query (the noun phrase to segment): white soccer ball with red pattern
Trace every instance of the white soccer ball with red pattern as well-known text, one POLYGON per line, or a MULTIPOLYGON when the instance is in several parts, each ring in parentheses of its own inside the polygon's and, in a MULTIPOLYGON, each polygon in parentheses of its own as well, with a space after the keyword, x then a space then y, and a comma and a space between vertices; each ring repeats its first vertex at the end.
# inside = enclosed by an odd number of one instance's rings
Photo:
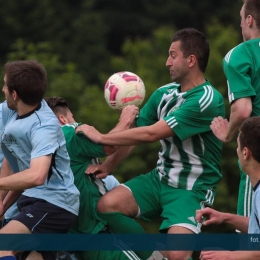
POLYGON ((118 72, 112 75, 107 81, 104 88, 104 96, 107 103, 112 109, 117 110, 122 110, 125 106, 129 105, 133 105, 140 106, 144 100, 145 96, 145 87, 143 82, 141 78, 137 75, 131 72, 124 71, 122 72, 118 72))

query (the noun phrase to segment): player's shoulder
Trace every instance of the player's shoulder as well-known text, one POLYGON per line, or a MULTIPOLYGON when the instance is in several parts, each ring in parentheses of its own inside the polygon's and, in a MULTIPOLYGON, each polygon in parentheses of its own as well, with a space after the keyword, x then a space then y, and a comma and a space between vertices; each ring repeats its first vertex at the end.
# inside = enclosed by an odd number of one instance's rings
POLYGON ((257 39, 252 39, 239 44, 233 48, 225 55, 224 60, 227 64, 232 63, 236 63, 237 61, 241 61, 241 59, 251 58, 250 57, 249 53, 255 52, 259 53, 260 49, 260 38, 255 38, 257 39))
POLYGON ((185 93, 183 96, 185 98, 191 102, 193 102, 194 106, 199 106, 201 111, 203 111, 207 109, 211 109, 217 106, 222 105, 224 106, 224 98, 222 94, 215 88, 213 87, 209 81, 206 81, 206 82, 200 85, 185 93))
POLYGON ((180 84, 175 82, 171 82, 171 83, 166 84, 158 88, 154 93, 163 94, 170 94, 172 93, 179 88, 180 84))

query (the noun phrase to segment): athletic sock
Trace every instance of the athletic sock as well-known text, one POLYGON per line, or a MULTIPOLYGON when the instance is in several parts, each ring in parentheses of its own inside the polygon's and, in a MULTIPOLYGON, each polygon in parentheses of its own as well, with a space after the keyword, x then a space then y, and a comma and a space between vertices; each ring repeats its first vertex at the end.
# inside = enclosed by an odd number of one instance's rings
MULTIPOLYGON (((106 213, 102 213, 98 212, 98 216, 103 219, 107 222, 108 226, 112 233, 123 234, 145 234, 145 232, 141 225, 139 224, 133 219, 119 212, 106 213)), ((153 250, 149 251, 135 251, 136 254, 143 259, 147 259, 152 255, 153 251, 153 250)), ((153 246, 153 242, 151 240, 151 247, 153 246)))
POLYGON ((14 256, 2 256, 4 257, 0 257, 0 260, 16 260, 16 257, 14 256))

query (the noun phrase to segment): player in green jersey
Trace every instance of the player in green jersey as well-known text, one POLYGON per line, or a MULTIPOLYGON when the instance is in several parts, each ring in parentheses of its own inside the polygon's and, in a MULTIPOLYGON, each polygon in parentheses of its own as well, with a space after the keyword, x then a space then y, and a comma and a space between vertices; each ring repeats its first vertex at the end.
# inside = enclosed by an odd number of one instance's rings
MULTIPOLYGON (((227 78, 229 101, 231 105, 229 122, 221 117, 215 118, 212 123, 211 128, 215 135, 223 142, 229 142, 236 139, 239 127, 246 118, 253 116, 259 116, 260 114, 260 46, 260 4, 259 0, 245 0, 240 12, 241 20, 241 26, 244 42, 229 51, 223 60, 223 66, 224 72, 227 78)), ((252 195, 252 187, 250 183, 248 175, 244 174, 239 164, 239 166, 241 179, 240 180, 237 213, 240 215, 248 217, 251 211, 252 195)))
MULTIPOLYGON (((120 233, 144 233, 142 227, 131 219, 140 218, 146 220, 150 220, 160 215, 163 219, 159 231, 171 234, 188 234, 199 233, 201 224, 196 222, 195 217, 196 210, 212 205, 217 184, 221 178, 220 166, 222 142, 216 138, 210 129, 210 124, 215 116, 224 116, 224 101, 222 95, 205 79, 204 74, 207 66, 210 49, 207 39, 204 34, 192 28, 188 28, 177 31, 173 36, 166 65, 169 70, 173 83, 161 87, 155 91, 140 112, 136 122, 138 127, 116 133, 100 134, 94 127, 86 125, 79 126, 75 131, 82 132, 95 142, 103 144, 127 146, 132 145, 137 145, 149 142, 160 141, 162 146, 159 155, 156 168, 149 173, 139 176, 112 190, 102 197, 98 204, 99 216, 106 220, 110 229, 120 233)), ((189 259, 193 251, 167 251, 167 259, 189 259)), ((87 173, 95 172, 94 166, 87 173)))
MULTIPOLYGON (((104 183, 99 179, 92 178, 84 173, 88 165, 97 157, 101 158, 111 154, 117 149, 113 146, 100 145, 91 141, 82 134, 76 134, 75 129, 79 124, 75 120, 71 112, 68 107, 67 101, 60 97, 47 97, 46 101, 57 117, 61 125, 66 141, 66 145, 71 161, 70 165, 74 176, 74 182, 80 193, 80 205, 78 218, 72 227, 69 232, 77 234, 79 233, 94 234, 101 232, 107 232, 104 221, 98 217, 95 210, 97 202, 106 191, 104 183)), ((89 259, 98 260, 108 259, 113 260, 140 259, 131 251, 86 251, 84 252, 76 252, 76 255, 79 260, 85 260, 89 259)), ((138 111, 137 109, 132 106, 125 112, 125 117, 121 117, 120 124, 116 125, 118 130, 126 129, 130 127, 138 111)))

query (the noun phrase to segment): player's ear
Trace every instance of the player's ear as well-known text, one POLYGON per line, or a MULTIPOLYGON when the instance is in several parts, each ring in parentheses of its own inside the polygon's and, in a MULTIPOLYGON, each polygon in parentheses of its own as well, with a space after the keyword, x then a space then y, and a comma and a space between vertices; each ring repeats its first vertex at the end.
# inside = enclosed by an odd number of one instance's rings
POLYGON ((244 159, 248 159, 251 154, 251 151, 247 148, 249 147, 244 147, 243 150, 243 155, 244 159))
POLYGON ((67 118, 63 115, 61 115, 61 114, 57 116, 58 119, 61 125, 67 124, 68 122, 67 118))
POLYGON ((189 55, 188 58, 187 57, 189 67, 193 67, 195 64, 197 60, 195 55, 189 55))
POLYGON ((255 20, 254 19, 252 15, 248 15, 247 18, 247 23, 250 28, 252 27, 255 20))

